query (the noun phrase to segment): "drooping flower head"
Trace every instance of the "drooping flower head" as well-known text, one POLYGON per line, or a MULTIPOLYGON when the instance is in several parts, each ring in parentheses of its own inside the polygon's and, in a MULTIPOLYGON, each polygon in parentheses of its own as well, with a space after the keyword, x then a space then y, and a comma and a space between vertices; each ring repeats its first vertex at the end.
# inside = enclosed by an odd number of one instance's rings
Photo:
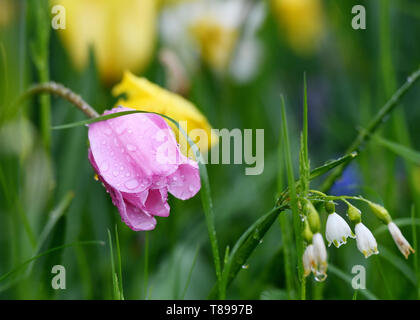
POLYGON ((313 252, 315 264, 314 272, 315 278, 319 281, 323 281, 327 277, 327 273, 326 275, 328 265, 327 262, 327 253, 323 238, 321 234, 320 233, 316 233, 313 237, 313 252))
POLYGON ((314 269, 316 264, 315 262, 314 253, 314 249, 312 244, 311 244, 306 247, 306 248, 303 255, 303 259, 304 275, 306 278, 314 269))
POLYGON ((377 243, 371 231, 361 222, 360 222, 356 224, 355 229, 357 245, 357 247, 361 253, 362 252, 365 257, 366 258, 367 258, 373 254, 378 254, 379 252, 377 248, 377 243))
POLYGON ((342 217, 335 212, 329 214, 327 219, 326 228, 326 238, 328 242, 328 247, 333 243, 337 248, 346 243, 348 237, 355 238, 355 236, 347 223, 342 217))
MULTIPOLYGON (((201 186, 198 166, 196 162, 184 156, 180 151, 172 130, 161 116, 154 114, 137 113, 118 117, 111 119, 90 124, 88 133, 90 144, 89 159, 100 180, 110 194, 113 202, 117 207, 124 222, 134 231, 155 229, 156 223, 155 216, 167 217, 170 209, 167 200, 167 192, 182 200, 193 197, 199 190, 201 186)), ((131 110, 127 108, 120 107, 104 113, 107 114, 131 110)))
POLYGON ((415 251, 414 250, 409 243, 402 234, 400 230, 397 225, 393 222, 388 223, 388 228, 391 235, 398 248, 400 251, 405 257, 407 259, 410 253, 414 253, 415 251))

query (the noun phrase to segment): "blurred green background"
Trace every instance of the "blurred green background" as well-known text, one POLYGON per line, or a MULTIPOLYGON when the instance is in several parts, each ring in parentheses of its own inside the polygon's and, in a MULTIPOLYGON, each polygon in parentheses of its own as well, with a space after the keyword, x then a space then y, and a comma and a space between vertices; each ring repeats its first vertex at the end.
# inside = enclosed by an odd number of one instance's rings
MULTIPOLYGON (((357 134, 420 63, 420 4, 417 0, 275 1, 223 1, 214 7, 214 17, 200 16, 211 11, 198 9, 205 0, 187 1, 142 0, 110 1, 68 1, 0 0, 0 299, 112 299, 112 275, 107 229, 113 234, 117 224, 121 256, 125 299, 205 299, 216 281, 209 241, 199 195, 185 202, 169 196, 171 216, 159 219, 156 229, 147 233, 148 251, 146 247, 146 232, 134 232, 123 223, 104 188, 94 180, 94 173, 87 159, 87 128, 49 131, 45 123, 55 125, 83 120, 85 115, 57 97, 33 97, 16 105, 17 98, 33 83, 51 80, 64 84, 101 112, 114 106, 116 99, 111 93, 112 87, 121 80, 123 70, 127 69, 171 90, 178 90, 204 113, 214 128, 265 129, 265 170, 260 176, 245 176, 245 165, 208 165, 220 251, 223 256, 227 244, 231 247, 246 229, 273 206, 279 187, 286 186, 283 161, 278 152, 280 125, 280 94, 285 94, 295 163, 298 168, 299 133, 301 129, 303 74, 307 76, 309 108, 309 152, 313 168, 342 155, 357 134), (58 3, 66 7, 66 29, 57 31, 51 27, 51 6, 58 3), (105 244, 73 245, 41 257, 8 275, 7 273, 38 253, 67 244, 92 240, 101 240, 105 244), (66 268, 66 290, 51 289, 52 266, 59 264, 66 268), (353 30, 351 7, 361 3, 366 9, 366 30, 353 30), (162 52, 169 52, 177 58, 174 63, 183 76, 177 78, 162 58, 162 52), (42 233, 55 214, 61 216, 49 232, 42 233), (85 16, 71 16, 75 12, 84 12, 85 16), (230 2, 241 3, 227 7, 230 2)), ((364 221, 377 237, 380 254, 365 260, 353 240, 339 249, 331 247, 328 251, 331 268, 327 280, 321 284, 308 277, 308 299, 352 299, 354 292, 350 284, 352 267, 358 264, 366 267, 368 295, 360 291, 357 299, 420 299, 420 278, 418 253, 404 260, 390 237, 377 220, 366 214, 364 221)), ((411 243, 416 242, 420 215, 420 167, 371 141, 334 187, 333 193, 360 194, 385 205, 396 220, 405 218, 402 230, 411 243)), ((280 224, 276 221, 228 290, 228 299, 288 299, 284 261, 284 249, 280 224)), ((417 84, 379 132, 383 137, 413 149, 420 150, 420 90, 417 84)), ((289 213, 285 213, 285 221, 293 228, 289 213)), ((321 184, 322 178, 313 182, 314 187, 321 184)))

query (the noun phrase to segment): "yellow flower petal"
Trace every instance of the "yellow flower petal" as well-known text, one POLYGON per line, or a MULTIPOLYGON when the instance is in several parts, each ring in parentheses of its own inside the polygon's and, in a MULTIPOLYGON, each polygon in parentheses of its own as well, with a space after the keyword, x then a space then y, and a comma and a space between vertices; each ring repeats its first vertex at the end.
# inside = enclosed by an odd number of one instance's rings
POLYGON ((111 82, 120 78, 123 71, 127 69, 140 72, 147 66, 152 56, 156 36, 157 0, 106 0, 53 0, 52 5, 58 4, 64 6, 66 15, 66 24, 65 29, 57 30, 74 63, 80 69, 84 68, 88 62, 89 48, 93 48, 97 66, 102 78, 107 82, 111 82))
POLYGON ((191 27, 191 32, 197 42, 203 59, 208 65, 216 70, 221 71, 228 66, 231 57, 239 34, 235 28, 227 27, 222 25, 210 17, 203 17, 194 23, 191 27))
POLYGON ((324 22, 322 2, 319 0, 272 0, 274 14, 280 25, 284 28, 288 42, 293 50, 297 53, 303 55, 310 54, 318 45, 324 30, 324 22))
MULTIPOLYGON (((182 97, 160 87, 144 78, 137 77, 128 71, 126 71, 121 82, 114 87, 112 93, 116 96, 125 94, 126 98, 122 98, 117 101, 117 105, 135 109, 160 113, 168 116, 179 122, 182 128, 187 132, 190 137, 197 145, 201 152, 205 152, 210 148, 217 143, 218 138, 215 134, 211 132, 211 127, 204 115, 190 102, 182 97), (206 135, 209 139, 201 139, 190 134, 193 129, 203 129, 200 131, 206 135)), ((182 153, 187 156, 192 156, 185 138, 171 122, 167 121, 174 131, 178 139, 182 153)))

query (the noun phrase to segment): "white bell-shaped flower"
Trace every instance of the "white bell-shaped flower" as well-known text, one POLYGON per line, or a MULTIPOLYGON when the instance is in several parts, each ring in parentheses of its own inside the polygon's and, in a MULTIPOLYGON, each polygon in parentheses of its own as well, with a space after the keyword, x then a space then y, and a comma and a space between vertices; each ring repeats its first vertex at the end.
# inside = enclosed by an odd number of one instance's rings
POLYGON ((341 216, 334 212, 330 214, 329 213, 326 225, 326 237, 329 247, 333 243, 337 248, 346 243, 348 237, 355 238, 355 236, 347 223, 341 216))
POLYGON ((360 222, 356 224, 355 229, 357 245, 357 247, 361 253, 362 252, 366 259, 367 258, 373 254, 378 254, 379 252, 377 248, 377 243, 372 233, 363 223, 360 222))
POLYGON ((313 235, 312 243, 313 245, 313 252, 315 264, 314 272, 316 280, 321 281, 325 280, 326 276, 327 266, 327 252, 322 235, 319 233, 317 233, 313 235))
POLYGON ((402 234, 400 230, 396 224, 392 222, 388 223, 388 228, 391 235, 398 248, 405 257, 407 259, 409 254, 415 252, 414 250, 402 234))
POLYGON ((315 264, 314 253, 314 249, 312 244, 311 244, 306 247, 306 248, 303 255, 303 259, 304 275, 306 277, 314 270, 315 264))

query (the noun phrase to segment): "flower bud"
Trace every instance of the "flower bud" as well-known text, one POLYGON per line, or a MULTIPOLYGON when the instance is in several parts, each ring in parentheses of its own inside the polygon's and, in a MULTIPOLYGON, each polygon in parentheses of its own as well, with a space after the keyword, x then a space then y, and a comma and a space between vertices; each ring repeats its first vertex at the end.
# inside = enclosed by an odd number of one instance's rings
POLYGON ((303 237, 306 242, 310 243, 312 242, 313 234, 310 228, 307 218, 305 218, 304 221, 304 226, 302 234, 303 237))
POLYGON ((313 233, 316 233, 320 231, 320 225, 321 227, 320 219, 319 215, 317 211, 313 205, 310 201, 307 201, 305 205, 305 211, 308 221, 310 228, 313 233))
POLYGON ((350 203, 346 203, 348 204, 348 210, 347 214, 350 220, 357 225, 357 224, 361 222, 361 211, 357 208, 351 204, 350 203))
POLYGON ((335 211, 335 205, 333 201, 328 201, 326 202, 325 203, 325 208, 327 213, 330 214, 334 213, 335 211))
POLYGON ((407 259, 409 254, 415 252, 414 250, 402 234, 400 230, 397 225, 393 222, 391 221, 388 225, 388 227, 389 231, 397 246, 400 251, 405 257, 407 259))
POLYGON ((372 211, 379 220, 388 225, 392 220, 390 215, 386 209, 382 206, 380 205, 369 201, 368 203, 372 211))

